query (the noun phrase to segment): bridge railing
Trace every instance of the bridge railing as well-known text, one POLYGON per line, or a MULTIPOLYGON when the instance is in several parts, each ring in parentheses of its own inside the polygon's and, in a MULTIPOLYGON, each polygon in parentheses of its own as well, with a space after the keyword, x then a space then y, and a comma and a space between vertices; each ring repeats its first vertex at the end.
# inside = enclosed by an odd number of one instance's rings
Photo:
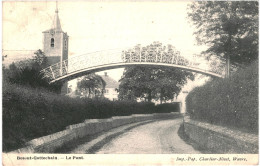
POLYGON ((198 61, 196 57, 191 60, 186 59, 185 57, 181 56, 179 51, 173 50, 169 51, 160 49, 146 49, 136 48, 134 49, 129 49, 124 51, 118 50, 103 51, 85 54, 79 56, 75 56, 68 59, 62 62, 57 63, 44 69, 41 71, 44 75, 44 77, 49 79, 50 81, 55 80, 70 73, 105 65, 109 65, 123 63, 160 63, 177 65, 192 69, 198 69, 202 70, 206 72, 212 72, 221 75, 225 72, 223 70, 217 67, 215 69, 214 67, 209 69, 209 64, 203 64, 198 61))
POLYGON ((124 61, 121 58, 121 49, 120 51, 116 50, 110 50, 106 51, 102 51, 85 54, 77 56, 74 56, 63 61, 50 66, 42 70, 41 72, 44 76, 43 77, 48 79, 51 81, 63 76, 68 75, 66 74, 71 73, 85 69, 106 64, 110 64, 121 63, 124 61))
POLYGON ((188 59, 183 56, 180 55, 180 52, 173 49, 173 51, 165 51, 161 49, 151 49, 153 50, 145 49, 136 50, 132 49, 130 49, 126 51, 122 51, 122 58, 125 63, 145 62, 152 63, 164 63, 177 65, 184 66, 191 68, 203 70, 206 72, 210 72, 222 75, 224 74, 224 70, 218 67, 217 65, 213 66, 208 63, 201 63, 201 61, 196 57, 194 55, 192 59, 188 59))

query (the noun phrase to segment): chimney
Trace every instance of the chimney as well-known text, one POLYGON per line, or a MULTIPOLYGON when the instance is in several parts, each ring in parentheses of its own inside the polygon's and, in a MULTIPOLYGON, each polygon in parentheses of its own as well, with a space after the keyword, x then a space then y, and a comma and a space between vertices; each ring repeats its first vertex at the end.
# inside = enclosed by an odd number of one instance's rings
POLYGON ((107 76, 107 72, 104 72, 105 76, 107 76))

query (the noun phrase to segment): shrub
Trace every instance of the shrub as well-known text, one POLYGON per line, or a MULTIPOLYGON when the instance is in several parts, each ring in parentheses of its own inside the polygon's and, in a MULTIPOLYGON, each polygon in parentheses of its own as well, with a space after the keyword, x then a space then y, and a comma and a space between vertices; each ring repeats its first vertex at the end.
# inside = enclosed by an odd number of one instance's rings
POLYGON ((250 132, 258 133, 258 62, 254 62, 251 66, 245 69, 241 69, 234 74, 230 79, 214 79, 203 86, 195 88, 192 92, 190 92, 186 99, 187 107, 187 111, 191 116, 191 118, 209 122, 209 123, 228 126, 237 128, 245 131, 250 132))
MULTIPOLYGON (((82 122, 86 119, 98 119, 109 118, 113 116, 127 116, 133 114, 146 114, 158 112, 158 108, 162 108, 157 105, 157 112, 154 103, 143 102, 139 103, 134 101, 119 101, 113 102, 106 99, 102 99, 98 98, 94 99, 75 99, 49 92, 43 89, 33 89, 20 85, 10 84, 6 80, 3 84, 3 151, 8 151, 16 149, 23 146, 29 140, 63 130, 66 126, 82 122)), ((171 112, 172 108, 167 111, 168 106, 164 105, 161 112, 171 112)))
POLYGON ((17 64, 11 63, 13 64, 9 65, 9 68, 4 68, 2 69, 3 73, 3 81, 5 81, 9 82, 13 84, 17 84, 27 86, 33 88, 43 88, 50 91, 58 93, 61 91, 61 86, 62 88, 63 83, 59 82, 57 83, 49 84, 48 80, 47 79, 43 79, 43 75, 44 74, 40 73, 41 68, 40 67, 36 62, 32 61, 24 66, 20 66, 17 64))
POLYGON ((156 111, 157 113, 161 113, 176 112, 180 112, 180 110, 179 103, 166 103, 158 105, 156 107, 156 111))

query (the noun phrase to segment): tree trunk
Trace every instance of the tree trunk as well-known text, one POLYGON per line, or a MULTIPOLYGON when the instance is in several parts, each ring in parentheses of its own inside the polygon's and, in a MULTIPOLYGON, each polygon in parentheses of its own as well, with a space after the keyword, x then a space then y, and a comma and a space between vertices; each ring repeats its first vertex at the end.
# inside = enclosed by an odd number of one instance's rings
POLYGON ((228 46, 227 50, 226 63, 226 72, 225 77, 228 78, 230 77, 230 57, 232 50, 231 52, 232 48, 232 43, 231 45, 232 40, 230 39, 232 39, 232 35, 230 31, 228 34, 228 46))
POLYGON ((148 93, 148 102, 151 102, 152 98, 151 94, 151 90, 149 90, 148 93))
POLYGON ((91 88, 88 88, 89 92, 88 94, 88 98, 92 97, 90 96, 91 92, 91 88))
POLYGON ((94 97, 97 97, 97 90, 95 88, 94 93, 94 97))
POLYGON ((160 98, 160 104, 162 104, 163 97, 162 96, 162 89, 161 87, 160 98))
POLYGON ((104 87, 101 91, 101 97, 104 97, 104 89, 105 91, 104 87))

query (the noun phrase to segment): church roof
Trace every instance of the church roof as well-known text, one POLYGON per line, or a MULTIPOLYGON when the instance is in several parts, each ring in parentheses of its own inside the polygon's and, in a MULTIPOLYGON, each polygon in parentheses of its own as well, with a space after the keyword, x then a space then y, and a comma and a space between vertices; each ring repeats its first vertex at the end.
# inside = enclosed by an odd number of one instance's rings
POLYGON ((58 13, 58 9, 56 5, 55 17, 54 15, 53 23, 51 27, 52 28, 45 31, 43 32, 48 32, 52 30, 56 32, 62 32, 61 24, 60 21, 58 13))
POLYGON ((54 17, 52 29, 54 29, 58 31, 62 31, 59 17, 58 13, 58 9, 56 9, 55 13, 55 17, 54 17))
POLYGON ((106 88, 118 88, 119 87, 119 83, 112 78, 107 75, 101 75, 102 79, 106 82, 106 88))

